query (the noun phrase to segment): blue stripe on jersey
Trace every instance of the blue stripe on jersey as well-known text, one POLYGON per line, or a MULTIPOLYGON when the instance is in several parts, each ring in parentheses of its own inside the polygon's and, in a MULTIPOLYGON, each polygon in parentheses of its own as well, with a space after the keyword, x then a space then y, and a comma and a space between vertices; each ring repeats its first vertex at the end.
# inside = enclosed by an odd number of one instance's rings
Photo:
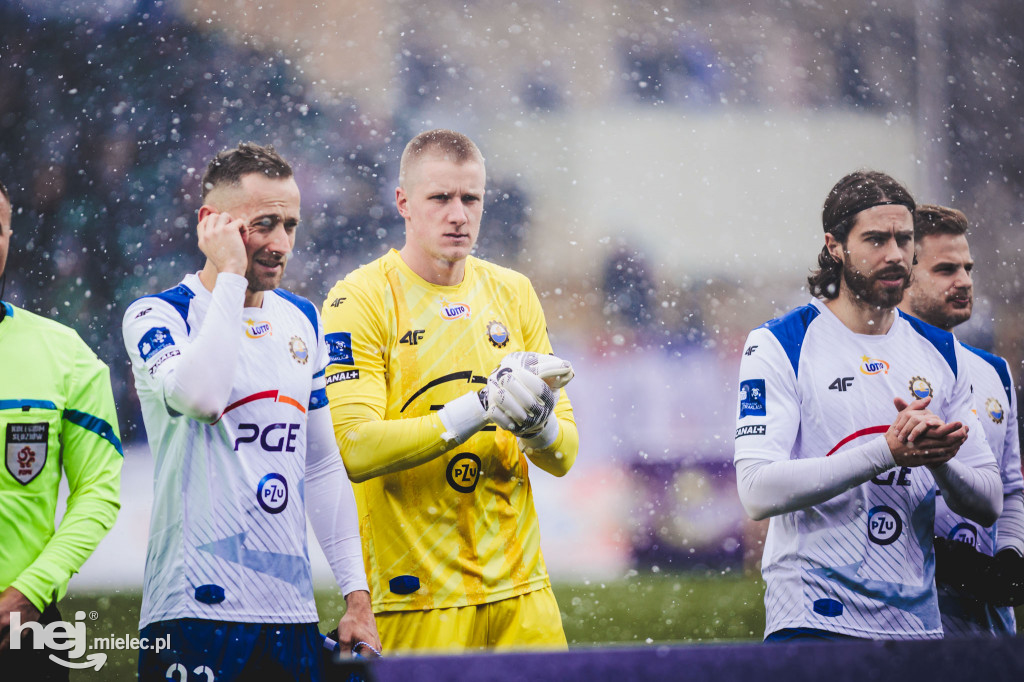
POLYGON ((319 337, 319 331, 317 323, 317 314, 315 306, 308 300, 289 291, 278 288, 274 292, 300 309, 300 310, 309 320, 314 330, 314 336, 319 337))
POLYGON ((27 399, 11 399, 7 400, 0 400, 0 410, 19 409, 31 409, 29 408, 57 410, 56 406, 52 401, 27 399))
POLYGON ((70 422, 95 433, 109 442, 122 457, 124 456, 122 444, 109 423, 102 419, 87 413, 69 409, 65 409, 62 417, 70 422))
POLYGON ((183 284, 177 286, 151 296, 158 298, 168 303, 178 311, 186 325, 187 333, 190 333, 190 326, 187 319, 191 300, 196 296, 193 291, 183 284))
POLYGON ((325 376, 325 369, 326 368, 322 369, 316 373, 312 377, 314 380, 322 377, 325 376))
POLYGON ((778 340, 790 361, 796 376, 798 372, 799 357, 803 341, 810 323, 820 314, 820 310, 809 304, 794 309, 782 317, 765 322, 761 327, 768 329, 778 340))
POLYGON ((955 377, 959 375, 955 350, 955 340, 952 334, 929 324, 898 309, 900 316, 904 318, 911 326, 917 332, 934 346, 946 361, 952 370, 955 377))
POLYGON ((1 302, 7 315, 4 316, 14 316, 14 310, 13 306, 5 301, 1 302))
POLYGON ((328 400, 325 387, 311 392, 308 408, 310 410, 319 409, 328 405, 328 400))
POLYGON ((962 343, 963 347, 977 355, 990 364, 996 371, 1000 379, 1008 398, 1012 402, 1012 383, 1006 361, 1001 357, 980 349, 962 343))

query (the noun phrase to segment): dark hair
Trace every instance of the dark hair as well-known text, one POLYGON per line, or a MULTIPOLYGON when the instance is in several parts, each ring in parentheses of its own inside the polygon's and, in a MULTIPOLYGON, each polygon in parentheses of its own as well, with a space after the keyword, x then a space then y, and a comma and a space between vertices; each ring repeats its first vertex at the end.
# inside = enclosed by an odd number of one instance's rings
POLYGON ((269 178, 282 179, 290 178, 293 174, 291 166, 276 151, 272 145, 263 146, 253 143, 240 143, 237 148, 221 151, 209 163, 202 179, 202 197, 204 201, 211 190, 219 185, 238 185, 244 176, 255 173, 261 173, 269 178))
MULTIPOLYGON (((917 206, 908 190, 890 175, 876 171, 856 171, 847 175, 837 182, 826 197, 822 213, 822 223, 825 232, 831 234, 844 246, 859 213, 875 206, 893 204, 906 206, 913 215, 917 206)), ((838 294, 840 281, 842 277, 842 263, 833 258, 826 245, 818 255, 819 269, 812 272, 807 279, 811 294, 819 298, 834 299, 838 294)))
POLYGON ((914 237, 916 242, 925 237, 939 234, 964 235, 968 230, 968 222, 966 217, 960 210, 936 205, 920 205, 914 213, 914 237))
POLYGON ((421 133, 412 139, 406 146, 401 156, 399 174, 399 185, 404 187, 408 170, 421 156, 431 152, 438 152, 454 163, 461 164, 471 160, 477 161, 482 164, 484 160, 480 151, 474 142, 464 134, 455 131, 444 129, 436 129, 421 133))
POLYGON ((0 181, 0 193, 9 205, 11 202, 10 195, 5 185, 0 181))

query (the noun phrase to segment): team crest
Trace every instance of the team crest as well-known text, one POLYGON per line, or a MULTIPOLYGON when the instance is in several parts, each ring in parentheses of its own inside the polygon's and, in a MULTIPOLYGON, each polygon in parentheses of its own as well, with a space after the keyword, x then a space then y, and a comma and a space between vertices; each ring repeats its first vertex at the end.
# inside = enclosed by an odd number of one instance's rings
POLYGON ((861 356, 862 363, 859 368, 861 373, 866 375, 887 374, 889 370, 889 363, 883 359, 870 358, 866 356, 861 356))
POLYGON ((985 403, 985 411, 995 424, 1002 424, 1004 417, 1004 412, 1000 402, 994 398, 988 398, 985 403))
POLYGON ((471 314, 470 305, 463 303, 451 303, 442 299, 442 306, 440 312, 440 316, 444 319, 450 321, 462 318, 469 319, 471 314))
POLYGON ((249 318, 246 322, 246 335, 248 338, 257 339, 265 336, 272 335, 272 331, 271 324, 266 321, 255 321, 249 318))
POLYGON ((45 465, 47 457, 49 423, 43 422, 27 424, 12 423, 7 425, 5 445, 6 457, 6 466, 9 473, 23 485, 27 485, 41 472, 45 465))
POLYGON ((498 321, 490 321, 487 326, 487 336, 492 345, 497 348, 502 348, 507 345, 509 338, 509 332, 507 328, 504 324, 498 321))
POLYGON ((923 399, 932 396, 933 394, 932 388, 929 382, 923 377, 915 376, 909 381, 909 388, 913 397, 917 399, 923 399))
POLYGON ((308 348, 302 339, 298 336, 292 336, 289 342, 289 349, 293 358, 300 364, 305 365, 308 361, 309 357, 308 348))

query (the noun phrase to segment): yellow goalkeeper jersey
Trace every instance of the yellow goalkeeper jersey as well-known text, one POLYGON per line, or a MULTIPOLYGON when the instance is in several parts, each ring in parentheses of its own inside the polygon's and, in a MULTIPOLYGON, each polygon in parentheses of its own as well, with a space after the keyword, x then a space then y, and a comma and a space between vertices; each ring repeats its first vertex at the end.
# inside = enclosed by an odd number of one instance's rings
MULTIPOLYGON (((330 358, 326 372, 327 392, 339 446, 355 490, 366 566, 376 612, 458 607, 498 601, 550 585, 540 548, 540 532, 529 479, 529 462, 512 434, 490 425, 450 451, 441 436, 444 429, 436 412, 447 402, 482 387, 503 356, 513 351, 552 353, 541 304, 528 278, 516 272, 472 257, 467 259, 464 280, 457 286, 433 286, 414 273, 395 250, 351 273, 332 288, 323 306, 323 318, 330 358)), ((579 444, 571 406, 563 389, 554 414, 559 420, 560 436, 547 450, 528 453, 534 463, 555 475, 563 475, 573 463, 579 444)))

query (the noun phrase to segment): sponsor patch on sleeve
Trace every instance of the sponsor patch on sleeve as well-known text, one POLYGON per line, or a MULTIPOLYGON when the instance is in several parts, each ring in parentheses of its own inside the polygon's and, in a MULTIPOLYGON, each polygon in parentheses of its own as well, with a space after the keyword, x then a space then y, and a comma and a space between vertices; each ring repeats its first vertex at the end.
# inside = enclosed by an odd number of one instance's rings
POLYGON ((765 380, 761 379, 753 379, 741 382, 739 395, 740 405, 740 417, 753 416, 766 416, 766 393, 765 380))
POLYGON ((351 341, 351 333, 347 332, 337 332, 324 335, 329 354, 329 364, 344 365, 353 366, 354 364, 351 341))
POLYGON ((355 369, 353 370, 341 371, 331 375, 326 378, 326 385, 330 385, 337 382, 358 379, 359 377, 359 370, 355 369))
POLYGON ((745 425, 737 428, 735 438, 752 435, 766 435, 766 425, 745 425))
POLYGON ((169 330, 164 327, 155 327, 148 330, 142 337, 138 344, 138 348, 143 361, 148 361, 163 349, 174 345, 174 341, 169 330))

